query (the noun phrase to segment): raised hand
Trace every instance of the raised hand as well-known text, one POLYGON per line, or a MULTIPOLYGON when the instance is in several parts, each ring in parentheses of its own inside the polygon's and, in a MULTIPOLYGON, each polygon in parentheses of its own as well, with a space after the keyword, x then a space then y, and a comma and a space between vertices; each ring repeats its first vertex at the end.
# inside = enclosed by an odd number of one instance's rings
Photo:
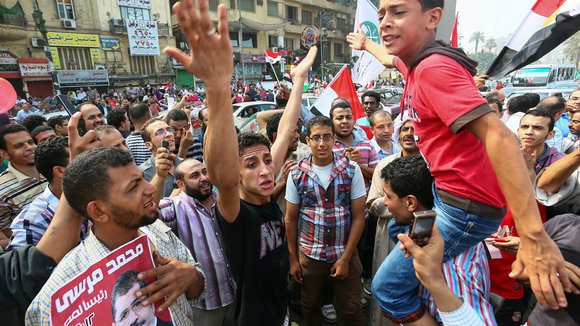
POLYGON ((290 73, 292 77, 293 78, 302 77, 306 77, 308 74, 308 72, 313 64, 316 57, 317 52, 317 48, 316 46, 312 46, 309 50, 309 51, 306 57, 296 66, 291 68, 291 72, 290 73))
POLYGON ((358 29, 358 33, 354 33, 352 32, 347 35, 346 39, 349 44, 349 47, 356 50, 365 50, 364 45, 365 42, 367 38, 366 37, 363 30, 362 31, 362 26, 363 25, 359 24, 358 29))
POLYGON ((85 133, 82 137, 79 134, 77 127, 82 114, 80 112, 76 112, 70 119, 67 127, 69 138, 70 158, 71 162, 73 158, 85 151, 98 147, 102 147, 102 144, 94 130, 90 130, 85 133))

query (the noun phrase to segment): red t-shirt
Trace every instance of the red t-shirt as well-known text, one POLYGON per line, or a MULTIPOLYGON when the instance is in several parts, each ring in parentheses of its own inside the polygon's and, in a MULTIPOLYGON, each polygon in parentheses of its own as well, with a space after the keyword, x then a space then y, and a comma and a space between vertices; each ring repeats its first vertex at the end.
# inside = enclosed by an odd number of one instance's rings
MULTIPOLYGON (((491 284, 490 291, 497 294, 506 299, 519 299, 523 297, 523 286, 508 276, 511 271, 511 267, 517 256, 500 250, 502 257, 501 259, 489 259, 490 277, 491 284)), ((492 234, 492 237, 496 237, 519 236, 515 226, 515 224, 510 208, 502 221, 496 233, 492 234)), ((545 206, 538 203, 538 206, 543 224, 546 220, 545 206)))
POLYGON ((405 77, 406 83, 402 101, 404 110, 408 110, 414 123, 417 144, 426 161, 437 187, 458 196, 479 201, 495 207, 506 207, 506 201, 497 178, 482 144, 476 137, 464 128, 467 123, 491 111, 486 101, 477 90, 474 80, 467 69, 451 58, 438 54, 433 54, 423 60, 408 73, 406 67, 401 69, 404 64, 398 58, 396 64, 405 77))

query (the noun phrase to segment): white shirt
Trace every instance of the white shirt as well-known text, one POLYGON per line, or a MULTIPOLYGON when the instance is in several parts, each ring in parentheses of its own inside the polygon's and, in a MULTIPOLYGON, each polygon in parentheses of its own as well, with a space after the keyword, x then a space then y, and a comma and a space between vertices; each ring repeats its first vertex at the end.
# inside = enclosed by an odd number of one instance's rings
POLYGON ((505 124, 513 133, 517 135, 517 131, 519 128, 520 122, 523 117, 526 114, 523 112, 517 112, 510 116, 507 120, 505 124))

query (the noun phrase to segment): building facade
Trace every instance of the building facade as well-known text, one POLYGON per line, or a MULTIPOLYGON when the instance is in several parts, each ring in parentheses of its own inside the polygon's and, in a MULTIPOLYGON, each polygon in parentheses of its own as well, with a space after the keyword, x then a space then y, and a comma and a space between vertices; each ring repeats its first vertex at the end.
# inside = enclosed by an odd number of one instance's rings
POLYGON ((53 92, 53 86, 64 91, 81 87, 91 86, 103 89, 112 86, 159 84, 173 82, 175 74, 171 59, 159 51, 168 46, 175 46, 175 40, 170 27, 171 15, 169 1, 133 0, 0 0, 0 76, 9 80, 21 96, 46 96, 53 92))

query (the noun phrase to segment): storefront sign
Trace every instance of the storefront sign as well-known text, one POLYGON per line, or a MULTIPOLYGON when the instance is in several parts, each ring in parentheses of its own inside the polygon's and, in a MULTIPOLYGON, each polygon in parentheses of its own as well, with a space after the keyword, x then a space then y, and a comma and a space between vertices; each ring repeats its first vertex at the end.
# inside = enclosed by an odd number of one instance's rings
POLYGON ((101 38, 102 49, 105 51, 120 51, 120 39, 114 38, 101 38))
POLYGON ((245 63, 267 63, 265 56, 262 54, 257 55, 253 54, 243 54, 242 57, 242 61, 245 63))
POLYGON ((58 53, 58 49, 55 47, 50 47, 50 50, 53 64, 54 64, 55 69, 61 69, 60 58, 58 53))
POLYGON ((96 48, 91 48, 90 51, 91 58, 93 65, 96 64, 102 64, 101 55, 100 49, 96 48))
POLYGON ((138 8, 151 9, 151 0, 117 0, 118 5, 121 6, 138 8))
POLYGON ((7 78, 20 78, 18 62, 18 59, 7 52, 0 52, 0 77, 7 78))
POLYGON ((51 77, 50 67, 47 59, 19 59, 18 61, 19 63, 20 73, 22 77, 51 77))
POLYGON ((157 25, 157 21, 148 21, 125 19, 128 34, 130 51, 130 55, 160 55, 158 36, 157 25))
POLYGON ((82 34, 64 33, 48 32, 47 37, 49 45, 54 46, 62 46, 85 47, 94 47, 98 48, 100 46, 99 41, 99 36, 97 35, 82 34))
POLYGON ((71 85, 77 86, 96 85, 109 85, 108 74, 106 70, 59 70, 57 74, 60 85, 65 87, 71 85))

